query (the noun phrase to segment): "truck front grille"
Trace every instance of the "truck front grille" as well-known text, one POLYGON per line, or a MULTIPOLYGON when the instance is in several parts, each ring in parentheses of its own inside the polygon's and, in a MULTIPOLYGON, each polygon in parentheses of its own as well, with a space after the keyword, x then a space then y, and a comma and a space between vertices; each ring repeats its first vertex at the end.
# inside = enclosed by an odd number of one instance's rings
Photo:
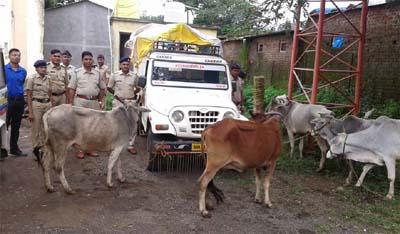
POLYGON ((193 134, 201 134, 204 129, 210 125, 216 122, 217 122, 219 113, 218 111, 209 111, 205 113, 201 113, 200 111, 189 111, 189 120, 191 125, 191 129, 193 134))

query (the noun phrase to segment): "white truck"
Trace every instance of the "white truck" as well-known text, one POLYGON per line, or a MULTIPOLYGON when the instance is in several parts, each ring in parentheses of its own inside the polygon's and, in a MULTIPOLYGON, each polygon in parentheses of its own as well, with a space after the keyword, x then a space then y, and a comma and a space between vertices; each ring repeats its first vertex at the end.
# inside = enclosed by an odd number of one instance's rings
POLYGON ((139 77, 139 86, 143 86, 143 106, 152 111, 141 114, 141 127, 147 134, 147 149, 149 153, 149 170, 158 170, 162 168, 161 158, 167 156, 175 156, 190 155, 195 157, 201 155, 201 133, 208 126, 225 118, 246 119, 239 111, 232 101, 232 84, 228 64, 220 55, 220 47, 212 45, 200 46, 194 44, 166 41, 154 41, 153 48, 137 67, 136 72, 139 77))

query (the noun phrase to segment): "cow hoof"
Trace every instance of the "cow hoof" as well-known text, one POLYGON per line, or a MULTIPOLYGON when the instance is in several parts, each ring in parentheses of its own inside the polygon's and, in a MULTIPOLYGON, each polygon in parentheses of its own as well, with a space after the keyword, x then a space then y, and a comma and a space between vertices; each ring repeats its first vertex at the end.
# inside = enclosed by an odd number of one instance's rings
POLYGON ((259 198, 255 198, 254 201, 254 202, 258 204, 262 204, 263 202, 263 200, 259 198))
POLYGON ((207 211, 202 211, 201 214, 203 218, 211 218, 211 214, 207 211))
POLYGON ((270 201, 269 203, 265 203, 265 206, 268 208, 272 208, 272 203, 270 201))
POLYGON ((50 187, 46 188, 46 189, 48 193, 52 193, 56 191, 54 187, 50 187))
POLYGON ((127 182, 125 181, 127 180, 123 177, 121 178, 120 178, 117 180, 121 183, 127 182))
POLYGON ((319 168, 314 171, 318 173, 323 171, 323 168, 319 168))
POLYGON ((386 194, 385 200, 393 200, 394 196, 393 198, 393 195, 388 194, 387 196, 386 194))
POLYGON ((357 184, 356 182, 355 187, 360 187, 362 185, 358 183, 357 184))
POLYGON ((206 204, 207 211, 208 210, 214 210, 214 207, 210 204, 206 204))
POLYGON ((65 190, 66 193, 70 195, 72 195, 76 193, 75 191, 71 189, 69 189, 65 190))
POLYGON ((109 183, 107 184, 108 188, 113 188, 114 187, 113 183, 109 183))

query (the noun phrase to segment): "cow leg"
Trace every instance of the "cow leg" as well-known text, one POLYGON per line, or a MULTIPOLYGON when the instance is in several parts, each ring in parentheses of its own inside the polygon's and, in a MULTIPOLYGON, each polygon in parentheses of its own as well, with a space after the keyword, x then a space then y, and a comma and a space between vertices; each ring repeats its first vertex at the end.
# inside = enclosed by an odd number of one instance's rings
POLYGON ((301 137, 299 143, 299 157, 302 158, 303 158, 303 154, 304 142, 304 137, 301 137))
POLYGON ((115 148, 111 153, 108 164, 107 179, 107 184, 109 188, 113 187, 112 178, 112 169, 113 169, 116 162, 119 158, 119 156, 123 148, 123 146, 122 146, 115 148))
POLYGON ((51 185, 50 170, 50 165, 52 162, 53 155, 49 148, 49 146, 45 146, 44 150, 43 163, 43 171, 44 175, 45 187, 48 192, 55 192, 55 190, 52 184, 51 185))
POLYGON ((363 166, 363 170, 362 173, 359 178, 355 186, 358 187, 360 187, 362 184, 365 177, 369 170, 370 170, 376 165, 372 164, 367 164, 363 166))
POLYGON ((117 161, 117 173, 118 179, 120 183, 124 183, 125 182, 125 178, 122 173, 121 163, 120 156, 117 161))
POLYGON ((261 177, 260 179, 261 170, 258 168, 256 168, 254 172, 255 172, 255 183, 256 187, 255 202, 258 203, 262 203, 263 201, 261 195, 261 177))
POLYGON ((264 204, 269 208, 273 207, 272 206, 272 204, 270 200, 269 193, 270 182, 274 172, 276 164, 276 162, 272 162, 270 166, 268 167, 268 171, 266 177, 265 175, 264 187, 265 197, 264 204))
POLYGON ((319 165, 319 168, 315 171, 319 172, 323 170, 326 160, 326 155, 329 148, 326 142, 322 139, 318 137, 317 136, 316 140, 321 152, 321 157, 319 165))
POLYGON ((390 181, 389 187, 389 191, 387 195, 386 194, 386 199, 391 200, 393 199, 394 195, 394 186, 396 171, 395 173, 396 168, 396 164, 395 160, 389 159, 390 160, 385 160, 385 164, 387 169, 388 177, 388 178, 390 181))
POLYGON ((59 178, 63 187, 65 192, 68 194, 73 194, 75 193, 71 188, 68 183, 65 177, 64 170, 64 166, 67 152, 66 147, 58 147, 61 148, 57 150, 54 152, 59 152, 59 153, 55 155, 55 169, 59 176, 59 178))
POLYGON ((346 158, 347 164, 348 162, 348 167, 349 171, 348 175, 345 181, 345 185, 350 185, 353 178, 353 162, 351 160, 347 160, 346 158))
POLYGON ((290 146, 290 158, 292 158, 294 153, 294 142, 295 144, 294 137, 294 133, 292 132, 288 129, 287 130, 288 135, 290 146))
POLYGON ((207 210, 206 205, 206 195, 207 187, 209 183, 214 177, 219 168, 216 170, 209 170, 207 165, 205 170, 199 180, 200 184, 199 197, 199 207, 201 214, 204 218, 210 218, 211 216, 207 210))

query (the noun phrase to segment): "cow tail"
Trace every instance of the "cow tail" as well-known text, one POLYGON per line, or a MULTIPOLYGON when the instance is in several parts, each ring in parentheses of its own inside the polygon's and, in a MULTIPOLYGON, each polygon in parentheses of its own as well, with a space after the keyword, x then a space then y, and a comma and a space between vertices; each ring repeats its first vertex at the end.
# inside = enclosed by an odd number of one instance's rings
POLYGON ((202 133, 201 138, 201 155, 204 161, 204 166, 206 166, 207 159, 205 151, 206 146, 205 139, 206 135, 206 131, 205 129, 202 133))
POLYGON ((225 196, 222 190, 217 187, 214 183, 213 180, 211 180, 208 185, 207 188, 208 191, 212 193, 217 202, 217 204, 224 202, 225 196))

